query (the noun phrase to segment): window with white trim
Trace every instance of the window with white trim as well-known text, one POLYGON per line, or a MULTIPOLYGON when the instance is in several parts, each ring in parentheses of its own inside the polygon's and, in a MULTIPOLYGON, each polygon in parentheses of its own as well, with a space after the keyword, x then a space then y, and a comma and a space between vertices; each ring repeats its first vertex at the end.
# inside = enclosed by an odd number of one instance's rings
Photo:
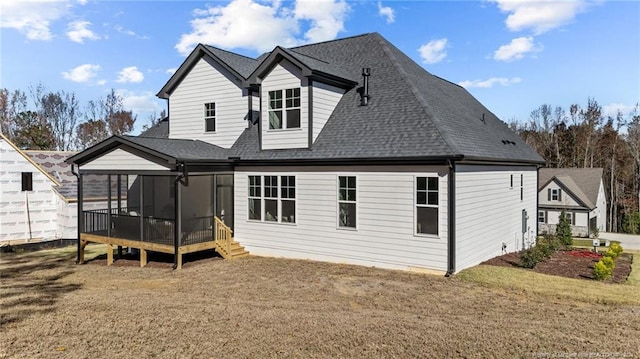
POLYGON ((520 177, 520 200, 522 201, 524 197, 524 183, 523 174, 521 174, 520 177))
POLYGON ((216 124, 215 120, 216 116, 215 102, 210 102, 212 103, 204 103, 204 108, 205 132, 215 132, 216 128, 216 124))
POLYGON ((556 201, 558 201, 560 198, 560 189, 551 189, 551 200, 556 201))
POLYGON ((269 129, 281 129, 300 128, 301 118, 301 107, 300 88, 291 88, 291 89, 268 91, 269 99, 268 115, 269 119, 269 129), (284 102, 283 99, 283 93, 284 95, 284 102))
POLYGON ((421 234, 427 234, 438 235, 439 219, 438 220, 439 200, 439 178, 435 176, 431 177, 416 177, 416 233, 421 234))
POLYGON ((356 193, 357 191, 356 176, 339 176, 338 180, 339 184, 338 193, 338 224, 339 228, 356 228, 357 210, 356 193))
POLYGON ((296 183, 295 176, 280 176, 270 175, 266 176, 254 175, 248 176, 248 219, 260 221, 284 223, 295 223, 296 217, 296 183))
POLYGON ((261 176, 248 176, 248 182, 249 186, 248 190, 248 219, 253 220, 261 220, 261 204, 262 200, 261 181, 261 176))
POLYGON ((565 216, 571 225, 574 225, 574 213, 572 212, 565 212, 565 216))
POLYGON ((264 176, 264 221, 270 221, 277 222, 279 221, 278 210, 278 176, 264 176))
POLYGON ((538 223, 546 223, 546 212, 544 211, 538 211, 538 223))

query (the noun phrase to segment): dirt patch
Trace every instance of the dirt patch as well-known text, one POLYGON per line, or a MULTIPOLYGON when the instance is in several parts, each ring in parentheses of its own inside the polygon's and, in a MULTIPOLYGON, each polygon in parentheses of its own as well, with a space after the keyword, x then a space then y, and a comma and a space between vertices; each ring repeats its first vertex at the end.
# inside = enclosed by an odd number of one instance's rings
POLYGON ((356 266, 331 264, 310 261, 252 257, 230 261, 213 258, 190 261, 181 272, 171 270, 171 262, 140 269, 134 258, 128 266, 124 259, 109 267, 96 260, 87 265, 74 265, 74 254, 62 258, 16 254, 0 257, 0 358, 85 358, 122 357, 167 358, 307 358, 364 357, 387 358, 423 357, 465 357, 469 358, 508 357, 538 358, 547 355, 580 355, 614 351, 630 357, 640 355, 640 307, 578 302, 546 295, 526 294, 519 290, 489 287, 458 279, 356 266), (604 328, 594 337, 593 327, 604 328))
MULTIPOLYGON (((595 280, 592 271, 595 264, 600 259, 601 255, 598 255, 587 249, 575 249, 568 251, 557 251, 551 255, 551 257, 537 264, 533 271, 535 272, 572 278, 595 280)), ((612 277, 604 282, 620 283, 624 283, 627 279, 631 271, 631 265, 633 261, 633 255, 628 253, 623 253, 616 259, 616 263, 612 277)), ((493 258, 483 263, 484 264, 509 267, 520 267, 520 252, 515 253, 509 253, 502 256, 493 258)))

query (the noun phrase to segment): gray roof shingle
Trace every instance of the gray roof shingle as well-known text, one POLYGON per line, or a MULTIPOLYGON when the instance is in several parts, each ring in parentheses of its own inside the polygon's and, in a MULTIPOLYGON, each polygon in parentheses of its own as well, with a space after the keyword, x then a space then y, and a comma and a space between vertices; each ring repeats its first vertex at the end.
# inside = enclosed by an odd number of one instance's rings
POLYGON ((603 168, 540 168, 538 175, 538 190, 542 190, 553 177, 563 185, 576 196, 578 200, 582 202, 591 209, 596 207, 598 194, 603 173, 603 168))
POLYGON ((139 135, 140 137, 163 138, 168 138, 169 132, 169 118, 168 116, 163 119, 159 121, 156 125, 151 127, 147 129, 139 135))
POLYGON ((222 61, 235 70, 246 79, 255 69, 259 64, 257 60, 231 52, 224 50, 208 45, 203 45, 222 61))
POLYGON ((178 139, 158 138, 131 136, 121 136, 122 138, 140 146, 173 158, 180 161, 199 160, 205 159, 210 160, 228 160, 228 150, 212 144, 198 140, 178 139))

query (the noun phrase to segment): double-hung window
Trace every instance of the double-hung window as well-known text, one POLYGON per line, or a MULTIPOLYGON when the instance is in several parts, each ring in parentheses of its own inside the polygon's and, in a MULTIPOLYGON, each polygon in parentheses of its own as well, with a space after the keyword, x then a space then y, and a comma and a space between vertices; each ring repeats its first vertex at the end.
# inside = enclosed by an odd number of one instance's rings
POLYGON ((425 234, 438 235, 439 219, 438 221, 439 192, 438 177, 416 177, 416 233, 421 234, 425 234))
POLYGON ((565 215, 568 221, 571 225, 574 225, 574 216, 572 212, 565 212, 565 215))
POLYGON ((356 228, 356 210, 357 212, 356 203, 356 176, 339 176, 338 201, 338 224, 339 228, 356 228))
POLYGON ((261 176, 249 176, 248 179, 249 186, 248 191, 248 219, 253 220, 261 220, 261 205, 262 199, 261 176))
POLYGON ((538 211, 538 222, 541 223, 546 223, 546 212, 544 211, 538 211))
POLYGON ((216 103, 213 102, 209 103, 204 103, 204 108, 205 132, 215 132, 216 128, 216 113, 215 104, 216 103))
POLYGON ((254 175, 248 176, 248 220, 285 223, 295 223, 296 209, 296 183, 295 176, 280 176, 270 175, 266 176, 254 175))
POLYGON ((300 128, 301 121, 300 116, 301 99, 300 96, 300 88, 292 88, 290 89, 269 91, 269 109, 268 113, 269 119, 269 129, 300 128))
POLYGON ((550 200, 557 201, 559 201, 561 197, 560 193, 560 189, 551 189, 550 192, 550 200))

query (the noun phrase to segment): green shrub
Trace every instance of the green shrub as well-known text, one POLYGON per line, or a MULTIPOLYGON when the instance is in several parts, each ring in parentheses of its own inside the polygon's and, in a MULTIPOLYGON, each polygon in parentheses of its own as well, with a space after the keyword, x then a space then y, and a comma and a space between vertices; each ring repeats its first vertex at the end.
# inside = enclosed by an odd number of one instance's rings
POLYGON ((609 267, 604 263, 604 259, 610 257, 603 257, 603 259, 602 259, 595 264, 593 270, 593 275, 596 280, 604 280, 610 277, 611 277, 613 269, 609 267))
POLYGON ((623 251, 623 250, 622 246, 618 243, 612 243, 609 248, 609 250, 613 251, 616 253, 616 257, 618 257, 623 251))
POLYGON ((615 260, 618 256, 617 252, 614 251, 610 249, 603 254, 604 257, 612 258, 610 259, 615 260))
POLYGON ((599 262, 603 262, 602 263, 609 268, 612 272, 615 267, 615 259, 609 256, 603 256, 599 262))
POLYGON ((535 267, 538 263, 550 257, 557 249, 558 245, 558 241, 553 239, 555 237, 539 237, 536 241, 536 245, 522 252, 520 256, 520 263, 522 267, 531 269, 535 267))
POLYGON ((559 217, 559 222, 556 228, 556 234, 559 240, 564 246, 568 247, 573 245, 573 238, 571 230, 571 225, 569 220, 566 216, 566 211, 562 210, 559 217))

